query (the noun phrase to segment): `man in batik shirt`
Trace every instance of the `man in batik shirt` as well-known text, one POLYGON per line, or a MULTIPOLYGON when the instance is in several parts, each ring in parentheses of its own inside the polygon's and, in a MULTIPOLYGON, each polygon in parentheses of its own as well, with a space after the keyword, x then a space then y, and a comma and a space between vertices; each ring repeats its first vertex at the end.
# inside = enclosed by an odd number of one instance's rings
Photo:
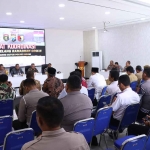
POLYGON ((49 68, 48 69, 48 77, 44 83, 42 90, 48 94, 49 94, 49 96, 56 98, 58 97, 61 92, 64 88, 64 86, 61 80, 55 77, 56 71, 56 69, 51 67, 49 68))
POLYGON ((0 100, 13 99, 14 99, 14 95, 15 97, 14 91, 11 86, 12 86, 11 82, 8 81, 8 76, 4 74, 0 75, 0 100))

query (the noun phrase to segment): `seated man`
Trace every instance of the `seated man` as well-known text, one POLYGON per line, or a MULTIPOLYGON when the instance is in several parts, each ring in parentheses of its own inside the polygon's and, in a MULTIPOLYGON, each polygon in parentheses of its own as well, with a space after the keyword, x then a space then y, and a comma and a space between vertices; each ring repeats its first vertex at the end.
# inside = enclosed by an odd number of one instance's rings
POLYGON ((12 86, 11 82, 9 81, 8 80, 8 76, 4 74, 0 75, 0 100, 13 99, 14 99, 15 96, 14 91, 11 86, 12 86))
POLYGON ((117 71, 121 72, 119 71, 123 71, 123 69, 119 64, 118 62, 115 62, 115 69, 116 67, 117 71))
POLYGON ((115 67, 113 60, 111 60, 109 66, 108 66, 106 71, 111 70, 113 70, 111 69, 115 67))
POLYGON ((4 64, 0 64, 0 76, 2 74, 6 74, 6 71, 3 65, 4 64))
POLYGON ((28 71, 33 71, 34 73, 38 73, 37 67, 36 69, 34 62, 33 64, 32 62, 30 69, 29 67, 28 71))
MULTIPOLYGON (((41 90, 41 86, 40 81, 36 80, 34 78, 34 72, 30 71, 28 73, 27 71, 26 78, 29 79, 34 79, 35 83, 36 83, 37 90, 38 88, 40 92, 41 90)), ((27 93, 27 92, 24 86, 24 80, 23 80, 20 85, 19 92, 20 95, 26 95, 27 93)))
POLYGON ((107 86, 107 92, 106 93, 110 95, 113 95, 119 92, 120 92, 120 88, 118 86, 119 72, 115 70, 111 70, 113 71, 110 71, 109 76, 109 80, 111 83, 111 84, 107 86))
POLYGON ((37 104, 36 110, 37 114, 37 120, 38 124, 42 131, 42 135, 41 135, 36 139, 32 141, 25 144, 22 148, 22 150, 67 150, 90 150, 90 149, 83 135, 79 133, 71 132, 67 132, 62 128, 61 127, 61 123, 63 119, 64 113, 64 109, 62 104, 58 99, 54 98, 47 96, 49 97, 44 97, 39 100, 37 104))
POLYGON ((56 70, 57 69, 50 67, 52 68, 48 68, 48 77, 44 83, 42 90, 48 94, 49 94, 49 96, 53 97, 58 98, 59 94, 61 93, 64 88, 64 84, 62 82, 62 80, 61 80, 56 77, 55 78, 56 70))
POLYGON ((82 71, 80 69, 76 69, 74 70, 80 72, 82 81, 82 86, 86 87, 87 89, 87 85, 86 81, 82 76, 82 71))
POLYGON ((141 85, 141 91, 143 95, 142 98, 141 103, 142 101, 141 106, 138 116, 138 120, 140 120, 145 117, 145 116, 150 114, 150 68, 145 68, 143 72, 142 78, 144 81, 141 85))
POLYGON ((16 63, 15 68, 12 69, 10 73, 11 73, 12 76, 17 75, 23 75, 24 73, 20 67, 18 63, 17 65, 16 63))
MULTIPOLYGON (((81 90, 79 91, 83 94, 87 95, 88 97, 88 91, 86 87, 85 89, 85 87, 81 85, 81 90)), ((59 99, 64 98, 67 94, 67 93, 65 89, 65 87, 62 92, 60 94, 58 98, 59 99)), ((82 80, 82 76, 80 72, 78 71, 74 71, 70 73, 70 77, 72 75, 76 75, 79 76, 82 80)))
POLYGON ((136 66, 136 74, 135 75, 137 76, 138 80, 138 84, 139 86, 142 78, 143 71, 142 73, 142 67, 140 66, 136 66))
POLYGON ((47 74, 48 70, 48 68, 52 67, 52 64, 50 62, 44 70, 44 73, 47 74))
POLYGON ((67 96, 59 100, 62 102, 62 103, 64 107, 64 116, 62 124, 62 127, 67 131, 73 131, 74 123, 80 120, 89 118, 91 115, 91 111, 93 107, 92 103, 90 98, 85 95, 80 93, 81 85, 81 78, 78 77, 80 76, 72 75, 68 78, 67 83, 65 89, 66 87, 67 96))
POLYGON ((107 86, 106 85, 106 82, 104 76, 98 73, 98 68, 92 68, 91 72, 92 72, 87 84, 88 84, 88 88, 94 87, 95 89, 95 97, 98 101, 99 99, 100 98, 103 87, 107 86))
POLYGON ((48 96, 48 94, 38 90, 36 86, 35 80, 30 78, 31 79, 28 79, 24 80, 24 87, 27 93, 26 95, 21 98, 19 106, 18 119, 13 122, 13 127, 15 130, 24 129, 22 128, 27 128, 30 122, 30 121, 32 114, 32 113, 36 108, 37 103, 39 99, 43 97, 48 96))
POLYGON ((110 125, 114 126, 118 126, 120 122, 120 121, 122 118, 125 110, 128 106, 132 104, 139 103, 140 101, 139 95, 133 91, 130 87, 130 80, 128 76, 129 75, 123 75, 119 77, 119 79, 118 83, 119 87, 122 92, 118 94, 117 93, 116 100, 112 103, 111 107, 113 108, 113 114, 111 118, 110 125))
POLYGON ((126 68, 126 71, 130 79, 130 83, 131 83, 138 80, 137 76, 134 74, 134 70, 132 66, 130 66, 126 68))
POLYGON ((130 63, 132 62, 128 61, 127 60, 126 65, 123 70, 125 72, 126 72, 126 68, 130 66, 132 64, 130 63))

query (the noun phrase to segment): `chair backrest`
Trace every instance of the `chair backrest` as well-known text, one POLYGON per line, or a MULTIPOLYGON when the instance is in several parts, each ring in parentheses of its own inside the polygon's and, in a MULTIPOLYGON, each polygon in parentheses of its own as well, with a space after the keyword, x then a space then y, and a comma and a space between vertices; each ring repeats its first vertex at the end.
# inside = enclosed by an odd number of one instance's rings
POLYGON ((45 73, 44 69, 47 68, 48 65, 46 64, 44 64, 41 66, 41 70, 42 74, 46 74, 45 73))
POLYGON ((102 96, 106 94, 107 86, 106 86, 102 89, 101 96, 102 96))
POLYGON ((9 71, 10 73, 12 69, 16 67, 15 66, 11 66, 9 69, 9 71))
POLYGON ((31 118, 29 127, 33 129, 36 135, 42 132, 37 123, 36 118, 36 110, 32 112, 32 117, 31 118))
POLYGON ((136 90, 138 83, 139 82, 135 81, 131 83, 130 82, 130 87, 131 87, 133 91, 137 91, 136 90))
POLYGON ((3 150, 21 150, 22 146, 26 143, 30 141, 34 140, 34 134, 33 129, 29 128, 21 130, 13 131, 7 134, 5 138, 3 150))
POLYGON ((122 145, 121 150, 144 150, 144 146, 145 146, 147 140, 147 136, 145 135, 142 135, 138 136, 128 139, 122 143, 122 145))
POLYGON ((0 117, 0 145, 3 145, 4 141, 4 139, 7 134, 8 133, 12 131, 12 117, 10 116, 2 116, 4 117, 0 117))
POLYGON ((107 129, 108 129, 110 120, 112 113, 112 107, 104 107, 106 108, 102 108, 98 110, 95 120, 94 130, 94 134, 92 135, 96 135, 104 133, 107 129))
POLYGON ((95 93, 95 88, 91 88, 93 89, 88 89, 88 95, 92 102, 94 101, 95 93))
POLYGON ((111 103, 112 97, 111 95, 104 95, 106 96, 101 96, 97 106, 96 111, 98 111, 101 107, 102 109, 105 105, 109 105, 111 103))
POLYGON ((13 116, 13 100, 11 99, 7 99, 9 100, 0 100, 0 116, 5 116, 10 115, 8 116, 13 116))
POLYGON ((120 129, 123 129, 127 127, 131 124, 135 122, 136 121, 140 106, 140 105, 138 102, 137 104, 133 104, 128 106, 125 111, 122 119, 120 123, 120 129))
POLYGON ((69 79, 61 79, 63 83, 67 83, 67 80, 69 79))
POLYGON ((94 126, 94 122, 95 122, 94 118, 91 118, 87 119, 81 120, 75 123, 74 127, 74 131, 77 132, 82 133, 84 136, 88 144, 89 143, 90 143, 92 139, 93 130, 94 126))
POLYGON ((27 74, 28 70, 31 66, 25 66, 25 74, 27 74))

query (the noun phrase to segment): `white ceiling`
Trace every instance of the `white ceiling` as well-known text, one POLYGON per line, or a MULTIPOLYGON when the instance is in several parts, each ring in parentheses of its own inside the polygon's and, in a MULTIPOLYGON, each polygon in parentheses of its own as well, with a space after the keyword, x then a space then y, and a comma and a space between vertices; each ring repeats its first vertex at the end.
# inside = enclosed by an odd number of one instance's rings
POLYGON ((92 27, 103 28, 103 22, 110 22, 106 27, 118 26, 122 25, 143 22, 140 18, 146 18, 145 22, 146 21, 150 21, 150 4, 144 3, 138 0, 0 0, 0 26, 18 27, 39 28, 51 28, 60 29, 91 30, 92 27), (63 8, 58 7, 59 4, 64 4, 67 5, 63 8), (12 12, 12 16, 7 16, 5 12, 12 12), (60 16, 66 18, 62 21, 59 20, 60 16), (20 24, 21 19, 25 21, 25 24, 20 24), (110 15, 105 15, 105 11, 106 12, 110 11, 110 15))

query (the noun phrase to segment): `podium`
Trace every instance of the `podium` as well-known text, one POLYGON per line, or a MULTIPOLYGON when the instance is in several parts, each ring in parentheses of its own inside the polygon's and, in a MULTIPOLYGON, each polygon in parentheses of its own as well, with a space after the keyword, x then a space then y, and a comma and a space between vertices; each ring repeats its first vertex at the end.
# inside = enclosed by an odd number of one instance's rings
POLYGON ((85 67, 88 63, 84 61, 78 61, 80 62, 76 63, 75 64, 79 70, 80 69, 82 72, 82 77, 84 77, 84 75, 85 67))

